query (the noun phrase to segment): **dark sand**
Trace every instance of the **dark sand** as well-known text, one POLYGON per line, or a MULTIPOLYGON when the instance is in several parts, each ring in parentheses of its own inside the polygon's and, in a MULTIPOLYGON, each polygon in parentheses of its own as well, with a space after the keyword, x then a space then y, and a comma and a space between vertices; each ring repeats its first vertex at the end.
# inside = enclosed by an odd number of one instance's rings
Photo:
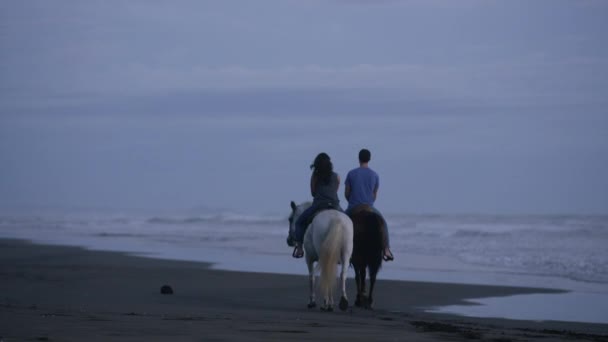
MULTIPOLYGON (((300 265, 303 275, 297 276, 210 270, 207 264, 150 259, 109 252, 89 251, 73 247, 36 245, 14 240, 0 240, 0 341, 177 341, 308 340, 321 341, 338 340, 361 341, 442 341, 446 340, 523 341, 531 340, 548 341, 575 340, 608 341, 607 325, 554 322, 539 322, 468 318, 426 313, 422 309, 433 306, 465 303, 467 298, 549 292, 553 290, 507 287, 388 281, 378 280, 376 296, 376 311, 366 311, 352 307, 345 312, 327 313, 306 309, 308 294, 304 262, 300 265), (175 291, 174 295, 162 295, 159 290, 163 284, 170 284, 175 291)), ((355 289, 352 279, 347 283, 352 305, 355 289)))

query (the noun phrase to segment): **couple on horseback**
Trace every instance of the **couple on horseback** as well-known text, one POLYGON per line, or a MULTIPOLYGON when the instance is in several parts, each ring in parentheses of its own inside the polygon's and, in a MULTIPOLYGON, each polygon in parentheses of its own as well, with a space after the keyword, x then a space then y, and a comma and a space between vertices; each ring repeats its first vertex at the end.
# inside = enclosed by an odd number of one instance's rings
MULTIPOLYGON (((301 258, 305 254, 302 245, 305 232, 307 227, 317 212, 324 209, 332 209, 343 211, 340 206, 337 192, 340 184, 340 177, 333 169, 330 157, 325 153, 319 153, 310 167, 313 171, 310 183, 310 188, 313 199, 312 205, 300 214, 295 224, 295 241, 296 245, 293 254, 294 258, 301 258)), ((369 205, 379 216, 383 217, 373 206, 379 186, 379 175, 368 166, 371 156, 370 150, 362 149, 359 153, 359 167, 352 170, 348 173, 345 183, 345 197, 349 204, 345 214, 350 216, 353 210, 360 205, 369 205)), ((388 261, 395 259, 390 250, 387 225, 384 220, 383 260, 388 261)))

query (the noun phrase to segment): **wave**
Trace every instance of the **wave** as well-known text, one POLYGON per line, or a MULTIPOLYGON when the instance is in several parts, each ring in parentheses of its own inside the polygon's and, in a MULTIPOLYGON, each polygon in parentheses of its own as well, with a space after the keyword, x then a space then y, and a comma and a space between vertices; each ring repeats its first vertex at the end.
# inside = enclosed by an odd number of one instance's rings
POLYGON ((94 234, 94 236, 101 237, 124 237, 143 238, 147 236, 143 234, 125 233, 114 233, 106 232, 102 232, 100 233, 94 234))
POLYGON ((267 216, 260 216, 244 215, 232 213, 223 213, 206 216, 184 217, 152 217, 145 222, 152 224, 186 225, 210 223, 223 224, 242 224, 265 225, 275 225, 281 223, 286 218, 282 218, 267 216))
MULTIPOLYGON (((579 281, 608 283, 608 256, 605 247, 608 242, 608 217, 565 216, 561 217, 472 217, 437 215, 433 216, 407 216, 387 217, 393 250, 398 253, 406 253, 455 257, 466 264, 494 268, 502 272, 513 272, 526 274, 551 275, 579 281)), ((71 240, 92 236, 107 245, 111 244, 113 238, 125 245, 132 244, 137 248, 149 242, 154 246, 161 242, 165 246, 190 247, 199 245, 216 248, 251 248, 255 253, 276 252, 275 246, 283 246, 288 225, 286 216, 275 215, 248 215, 225 211, 209 213, 199 211, 195 212, 148 213, 135 215, 55 215, 47 217, 37 215, 29 216, 0 216, 0 235, 8 237, 27 237, 71 240)))
POLYGON ((494 232, 478 230, 458 230, 450 236, 458 238, 460 237, 467 238, 487 238, 508 237, 514 235, 514 232, 507 232, 503 231, 499 232, 494 232))
POLYGON ((466 263, 485 266, 505 268, 511 271, 526 274, 553 276, 557 276, 577 281, 597 283, 608 283, 608 260, 606 256, 588 255, 573 257, 571 255, 535 253, 528 254, 498 255, 490 253, 473 253, 470 252, 458 254, 459 259, 466 263))

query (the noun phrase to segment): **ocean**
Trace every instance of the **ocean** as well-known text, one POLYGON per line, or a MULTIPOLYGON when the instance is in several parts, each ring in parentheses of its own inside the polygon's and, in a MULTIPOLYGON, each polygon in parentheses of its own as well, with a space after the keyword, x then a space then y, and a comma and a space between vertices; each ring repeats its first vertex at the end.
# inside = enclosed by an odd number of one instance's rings
MULTIPOLYGON (((431 308, 431 311, 456 313, 465 315, 513 318, 565 320, 608 323, 608 216, 569 216, 419 215, 386 214, 395 261, 384 265, 378 279, 388 279, 557 288, 571 291, 571 295, 547 295, 528 298, 520 304, 525 307, 535 298, 547 304, 542 311, 529 318, 530 310, 495 310, 506 305, 499 299, 471 300, 480 305, 431 308), (558 304, 561 298, 569 310, 550 310, 549 303, 558 304)), ((172 212, 152 213, 75 211, 63 212, 40 211, 11 213, 3 212, 0 216, 0 237, 24 239, 39 243, 81 246, 89 249, 127 252, 146 257, 210 262, 214 268, 230 270, 296 274, 307 274, 304 261, 291 258, 291 249, 285 243, 288 229, 287 214, 248 215, 227 211, 172 212)), ((509 298, 509 303, 516 303, 522 298, 509 298)))

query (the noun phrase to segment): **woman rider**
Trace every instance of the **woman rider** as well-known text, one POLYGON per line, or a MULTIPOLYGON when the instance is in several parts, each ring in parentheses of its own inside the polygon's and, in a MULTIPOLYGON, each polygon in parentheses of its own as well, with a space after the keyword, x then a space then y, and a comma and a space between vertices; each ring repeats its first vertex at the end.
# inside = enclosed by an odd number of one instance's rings
POLYGON ((338 194, 338 190, 340 182, 340 178, 338 174, 334 172, 330 157, 325 153, 319 153, 316 157, 313 163, 310 167, 313 171, 310 182, 310 188, 313 199, 312 205, 301 214, 296 222, 295 233, 296 246, 293 253, 293 257, 300 258, 304 255, 302 245, 305 232, 312 219, 317 212, 322 209, 334 209, 343 211, 339 203, 338 194))

